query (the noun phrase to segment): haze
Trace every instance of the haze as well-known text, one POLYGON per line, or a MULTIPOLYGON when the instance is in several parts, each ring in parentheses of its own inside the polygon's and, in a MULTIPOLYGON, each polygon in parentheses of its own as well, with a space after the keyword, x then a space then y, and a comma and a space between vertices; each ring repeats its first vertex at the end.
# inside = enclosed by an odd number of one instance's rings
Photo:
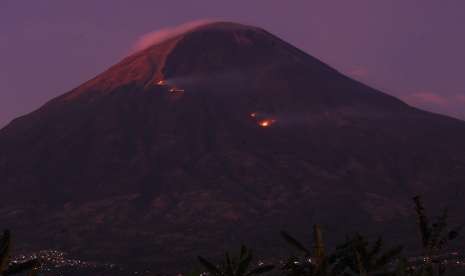
POLYGON ((131 52, 144 35, 167 27, 172 28, 190 21, 203 20, 225 20, 259 26, 277 35, 350 76, 402 99, 415 106, 465 120, 465 79, 462 74, 465 62, 465 38, 463 34, 465 2, 460 0, 450 1, 419 0, 415 1, 394 0, 390 1, 357 0, 345 1, 284 1, 280 0, 244 1, 228 1, 200 0, 196 1, 110 0, 95 1, 91 0, 70 1, 50 0, 36 1, 14 0, 1 0, 0 8, 0 128, 16 117, 29 113, 50 99, 66 92, 101 72, 131 52))

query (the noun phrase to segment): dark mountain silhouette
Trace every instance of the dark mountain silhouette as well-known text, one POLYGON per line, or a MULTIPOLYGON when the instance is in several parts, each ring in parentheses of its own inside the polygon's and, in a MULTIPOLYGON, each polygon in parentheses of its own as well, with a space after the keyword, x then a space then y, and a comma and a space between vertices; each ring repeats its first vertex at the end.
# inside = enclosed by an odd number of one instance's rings
POLYGON ((18 235, 31 243, 21 245, 24 249, 58 248, 81 256, 119 263, 150 265, 166 270, 174 268, 170 264, 184 265, 198 254, 209 255, 241 242, 255 246, 263 255, 275 253, 281 246, 278 230, 287 229, 310 240, 310 224, 321 223, 327 236, 335 238, 355 229, 402 239, 401 222, 411 215, 410 197, 419 193, 436 206, 446 203, 458 210, 464 207, 465 159, 465 122, 415 109, 397 99, 344 76, 332 68, 262 29, 231 23, 213 23, 192 30, 129 56, 100 75, 67 93, 52 100, 36 111, 15 120, 0 131, 0 225, 11 225, 18 235))

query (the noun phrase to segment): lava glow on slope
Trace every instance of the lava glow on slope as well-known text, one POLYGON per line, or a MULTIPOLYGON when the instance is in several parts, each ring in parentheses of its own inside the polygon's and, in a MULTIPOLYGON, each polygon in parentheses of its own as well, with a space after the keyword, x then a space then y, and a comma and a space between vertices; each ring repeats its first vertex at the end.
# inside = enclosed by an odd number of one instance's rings
MULTIPOLYGON (((175 86, 170 86, 170 89, 168 91, 171 93, 176 93, 183 92, 186 90, 178 88, 175 86)), ((159 80, 156 84, 159 86, 168 86, 168 85, 167 81, 162 79, 163 80, 159 80)))
POLYGON ((264 128, 269 127, 275 123, 276 121, 275 119, 269 118, 260 114, 256 112, 253 112, 249 114, 250 117, 254 119, 259 126, 264 128))
POLYGON ((272 119, 263 119, 265 120, 260 120, 258 123, 258 125, 265 128, 270 126, 276 122, 276 120, 272 119))

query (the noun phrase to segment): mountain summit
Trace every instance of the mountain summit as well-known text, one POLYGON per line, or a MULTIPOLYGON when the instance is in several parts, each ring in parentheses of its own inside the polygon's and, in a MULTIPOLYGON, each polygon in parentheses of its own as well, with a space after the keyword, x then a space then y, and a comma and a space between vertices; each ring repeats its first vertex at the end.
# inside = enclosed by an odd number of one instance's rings
POLYGON ((3 195, 0 204, 0 225, 10 225, 28 242, 27 248, 40 249, 46 246, 63 249, 77 255, 120 263, 146 265, 168 268, 170 263, 180 264, 200 254, 220 251, 240 242, 251 244, 264 253, 281 248, 276 232, 284 228, 306 237, 312 223, 320 222, 334 239, 351 230, 383 231, 388 233, 410 215, 409 197, 422 193, 426 199, 446 200, 454 207, 464 208, 465 155, 465 122, 415 109, 397 99, 344 76, 332 68, 262 29, 231 23, 212 23, 196 28, 135 53, 88 82, 49 102, 39 109, 14 121, 0 131, 0 180, 3 195))
POLYGON ((311 98, 312 104, 336 104, 351 101, 358 100, 360 104, 377 105, 393 105, 400 109, 404 105, 394 98, 386 96, 382 97, 381 92, 375 93, 370 89, 370 93, 362 93, 361 85, 347 78, 323 63, 262 29, 234 23, 218 22, 204 25, 168 39, 130 56, 89 82, 65 95, 63 99, 71 99, 90 91, 94 95, 84 95, 92 99, 102 94, 110 93, 119 87, 130 85, 135 86, 146 91, 157 87, 160 81, 167 81, 173 84, 200 85, 229 81, 231 85, 245 84, 245 80, 252 74, 255 78, 255 82, 263 82, 263 85, 275 86, 275 90, 281 86, 285 92, 290 86, 294 86, 298 90, 302 89, 301 85, 309 85, 320 84, 324 79, 330 86, 337 79, 352 85, 352 91, 348 93, 336 87, 322 87, 305 93, 301 93, 301 97, 311 98), (326 89, 331 89, 331 93, 326 93, 326 89), (289 78, 293 78, 293 82, 288 82, 289 78))

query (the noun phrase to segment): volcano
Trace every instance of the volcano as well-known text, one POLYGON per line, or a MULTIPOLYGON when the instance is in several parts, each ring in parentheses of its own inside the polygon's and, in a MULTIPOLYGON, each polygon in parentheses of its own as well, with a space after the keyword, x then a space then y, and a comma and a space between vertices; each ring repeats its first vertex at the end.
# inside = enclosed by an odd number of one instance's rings
POLYGON ((260 254, 278 254, 283 247, 278 230, 287 229, 303 239, 310 238, 311 224, 322 223, 328 241, 354 230, 404 239, 399 223, 411 217, 410 197, 420 194, 430 203, 444 203, 457 210, 464 209, 465 157, 465 122, 416 109, 395 98, 347 77, 320 61, 262 29, 233 23, 219 22, 197 27, 133 54, 86 83, 50 101, 34 112, 16 119, 0 131, 0 181, 2 190, 0 205, 0 225, 12 227, 21 242, 20 248, 31 250, 55 248, 86 258, 154 268, 168 271, 188 265, 198 254, 213 255, 243 242, 256 248, 260 254))

